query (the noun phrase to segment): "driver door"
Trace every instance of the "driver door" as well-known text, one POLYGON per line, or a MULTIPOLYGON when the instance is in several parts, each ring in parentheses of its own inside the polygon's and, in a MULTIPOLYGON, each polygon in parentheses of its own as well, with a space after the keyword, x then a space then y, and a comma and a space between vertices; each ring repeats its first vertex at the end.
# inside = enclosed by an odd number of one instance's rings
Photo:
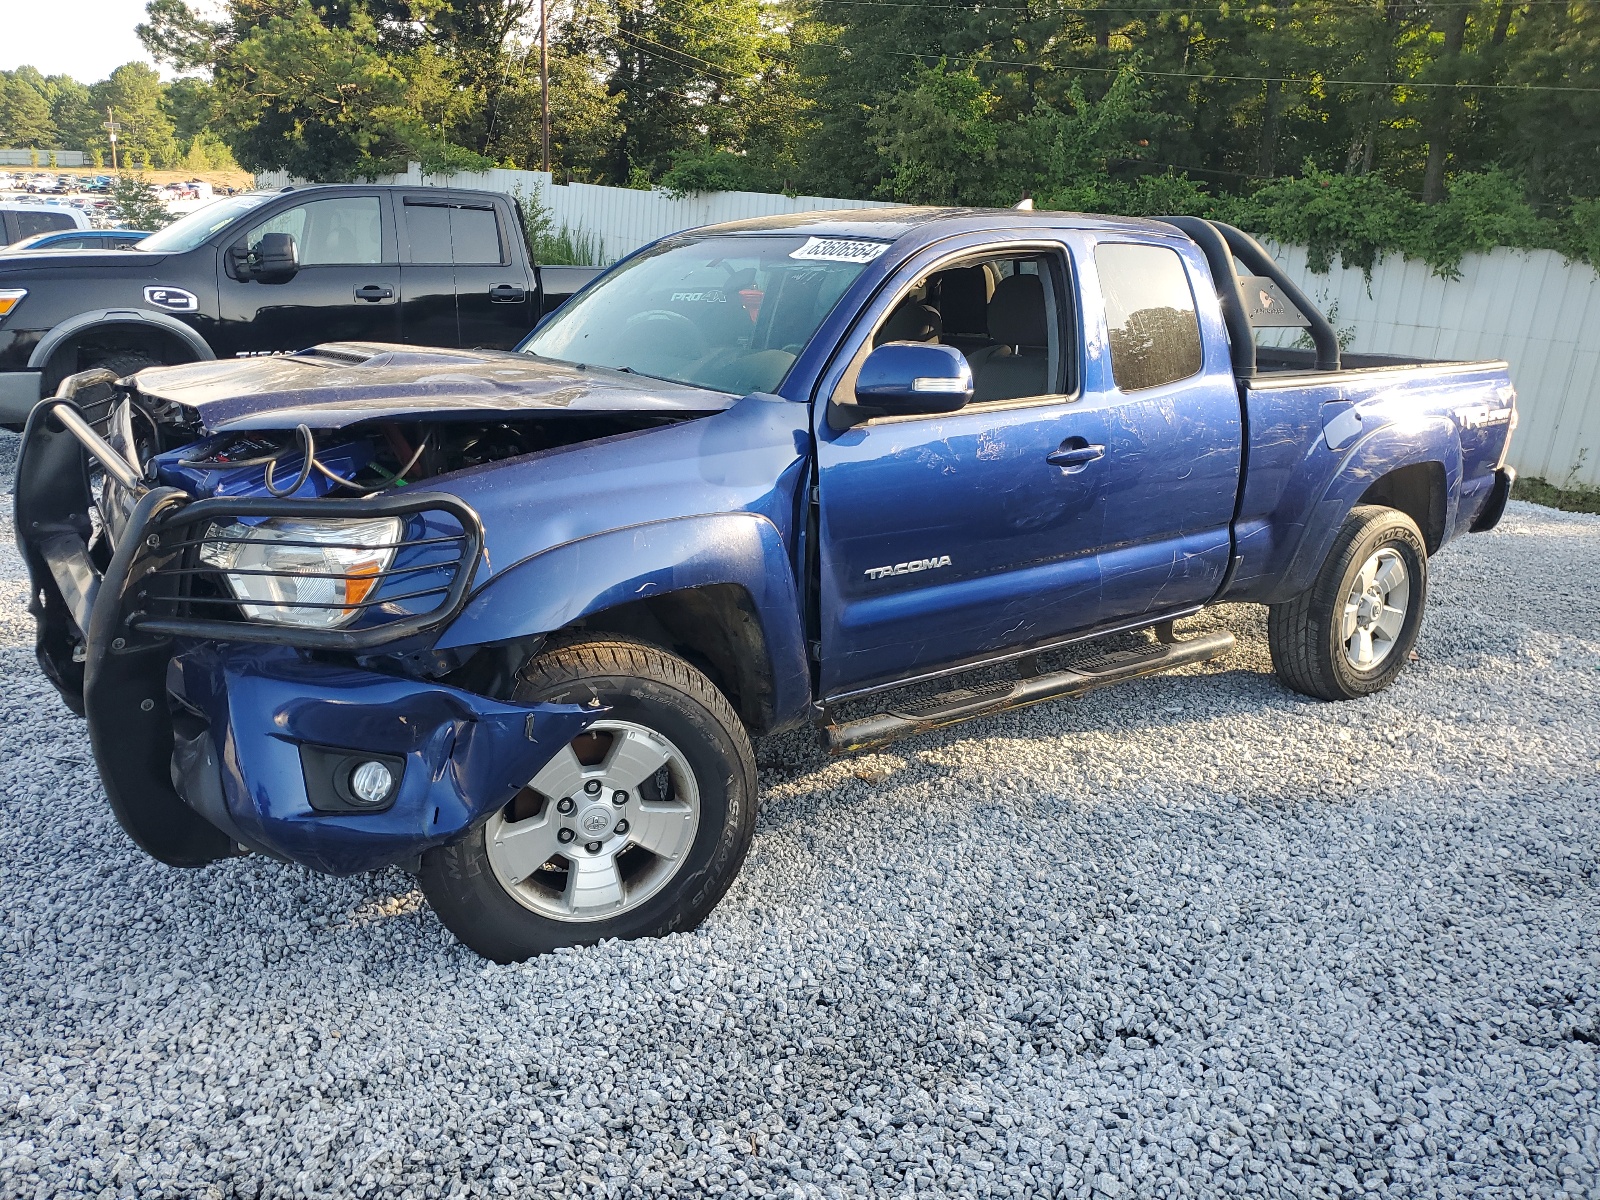
POLYGON ((848 367, 832 377, 829 403, 817 405, 822 692, 831 697, 911 678, 1095 625, 1100 613, 1100 571, 1108 466, 1094 451, 1108 441, 1105 405, 1081 394, 1080 326, 1065 245, 1031 240, 926 254, 902 269, 846 345, 848 367), (951 414, 857 420, 852 412, 855 375, 877 339, 955 344, 969 358, 977 391, 973 403, 951 414), (1063 466, 1061 451, 1075 451, 1063 466))
POLYGON ((221 336, 214 344, 220 356, 296 351, 316 344, 340 341, 398 341, 398 304, 399 270, 384 197, 376 193, 320 198, 281 209, 249 230, 234 248, 256 247, 265 233, 287 233, 295 239, 300 265, 296 275, 284 282, 266 283, 222 273, 218 281, 221 336))

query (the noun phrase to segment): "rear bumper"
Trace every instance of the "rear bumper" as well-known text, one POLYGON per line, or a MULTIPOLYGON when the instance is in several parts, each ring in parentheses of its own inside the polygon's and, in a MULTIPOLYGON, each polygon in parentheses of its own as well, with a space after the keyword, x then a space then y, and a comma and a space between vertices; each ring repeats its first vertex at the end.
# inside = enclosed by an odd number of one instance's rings
POLYGON ((1501 519, 1517 476, 1516 469, 1506 466, 1502 466, 1496 470, 1494 484, 1484 505, 1470 526, 1470 532, 1484 532, 1494 529, 1501 519))
POLYGON ((351 660, 289 644, 190 636, 132 621, 142 585, 163 553, 158 532, 190 499, 176 489, 132 487, 116 515, 114 551, 91 528, 82 434, 56 427, 42 408, 31 416, 18 467, 15 509, 18 543, 29 567, 39 663, 71 707, 86 718, 96 764, 116 818, 139 846, 169 865, 194 867, 250 848, 327 873, 346 874, 396 863, 458 836, 507 802, 557 751, 601 715, 601 709, 504 703, 432 682, 359 668, 351 660), (381 803, 359 810, 337 803, 338 773, 367 756, 385 761, 398 780, 381 803))

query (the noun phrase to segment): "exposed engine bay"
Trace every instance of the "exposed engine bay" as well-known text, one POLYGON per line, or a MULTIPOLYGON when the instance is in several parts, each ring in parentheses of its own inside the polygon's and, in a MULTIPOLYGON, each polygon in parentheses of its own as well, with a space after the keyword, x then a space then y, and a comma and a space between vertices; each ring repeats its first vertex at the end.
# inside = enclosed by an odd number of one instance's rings
POLYGON ((151 464, 160 482, 179 487, 195 496, 266 494, 276 497, 360 497, 410 485, 445 474, 563 447, 646 430, 686 419, 697 414, 559 413, 509 420, 372 421, 346 429, 313 431, 304 423, 289 431, 254 430, 205 436, 189 422, 174 421, 170 404, 158 417, 137 393, 128 397, 125 409, 109 414, 113 427, 121 425, 119 441, 136 449, 139 461, 151 464))

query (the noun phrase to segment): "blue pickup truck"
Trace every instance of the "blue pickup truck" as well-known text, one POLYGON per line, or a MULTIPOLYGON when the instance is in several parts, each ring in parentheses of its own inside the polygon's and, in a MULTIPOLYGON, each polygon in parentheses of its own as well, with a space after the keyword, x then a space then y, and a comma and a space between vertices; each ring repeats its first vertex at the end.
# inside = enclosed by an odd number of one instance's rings
POLYGON ((478 953, 507 962, 561 946, 693 928, 731 885, 753 835, 757 784, 753 737, 808 724, 837 752, 1223 655, 1232 635, 1180 636, 1173 624, 1217 601, 1266 604, 1273 665, 1288 688, 1332 701, 1382 690, 1406 665, 1423 619, 1429 559, 1455 535, 1497 523, 1514 477, 1504 460, 1517 413, 1505 362, 1441 363, 1342 353, 1331 324, 1248 235, 1197 219, 1132 220, 1053 213, 915 209, 796 215, 696 230, 657 241, 610 269, 507 353, 337 342, 290 356, 74 375, 30 415, 14 503, 43 670, 86 723, 109 803, 134 842, 164 863, 190 867, 253 851, 336 874, 407 865, 448 927, 478 953))

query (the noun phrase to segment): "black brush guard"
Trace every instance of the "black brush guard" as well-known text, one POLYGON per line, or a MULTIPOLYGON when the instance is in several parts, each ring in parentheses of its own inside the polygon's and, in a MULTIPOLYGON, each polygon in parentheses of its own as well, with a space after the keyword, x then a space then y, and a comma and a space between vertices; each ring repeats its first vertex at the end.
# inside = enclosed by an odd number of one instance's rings
MULTIPOLYGON (((172 866, 200 866, 238 852, 234 839, 185 804, 172 785, 173 717, 164 686, 175 637, 251 641, 351 652, 387 645, 446 623, 463 605, 482 549, 482 525, 470 507, 448 494, 413 492, 377 499, 298 501, 195 501, 177 488, 147 485, 141 470, 101 431, 116 435, 111 409, 121 393, 113 373, 101 369, 71 377, 30 415, 17 465, 14 515, 18 546, 24 556, 31 580, 29 608, 36 621, 39 664, 74 712, 87 718, 91 745, 111 809, 142 850, 172 866), (165 567, 190 562, 197 553, 194 531, 231 516, 384 517, 431 511, 448 513, 461 527, 454 573, 435 608, 363 629, 309 630, 249 621, 189 616, 181 595, 165 597, 145 585, 165 567), (106 475, 100 530, 92 517, 91 462, 106 475)), ((194 574, 169 573, 181 589, 194 574)))
POLYGON ((468 504, 448 494, 407 489, 375 498, 294 500, 213 498, 198 501, 176 488, 150 485, 143 472, 109 437, 116 437, 112 407, 121 392, 111 371, 97 370, 73 376, 31 413, 18 462, 14 513, 17 538, 31 577, 30 610, 37 620, 40 666, 80 713, 84 668, 97 624, 116 626, 110 641, 119 652, 134 642, 186 638, 265 643, 359 654, 413 638, 449 622, 464 604, 483 548, 482 523, 468 504), (305 628, 246 618, 227 590, 220 571, 198 563, 199 548, 212 526, 240 518, 368 519, 411 516, 442 513, 458 531, 392 542, 395 548, 432 545, 446 551, 421 564, 391 567, 377 576, 368 597, 352 606, 283 601, 261 603, 286 608, 348 607, 385 616, 352 629, 305 628), (386 581, 433 572, 427 586, 383 589, 386 581), (97 467, 107 479, 96 502, 90 472, 97 467), (384 611, 384 606, 431 602, 423 611, 384 611), (203 594, 200 580, 211 580, 215 594, 203 594))

